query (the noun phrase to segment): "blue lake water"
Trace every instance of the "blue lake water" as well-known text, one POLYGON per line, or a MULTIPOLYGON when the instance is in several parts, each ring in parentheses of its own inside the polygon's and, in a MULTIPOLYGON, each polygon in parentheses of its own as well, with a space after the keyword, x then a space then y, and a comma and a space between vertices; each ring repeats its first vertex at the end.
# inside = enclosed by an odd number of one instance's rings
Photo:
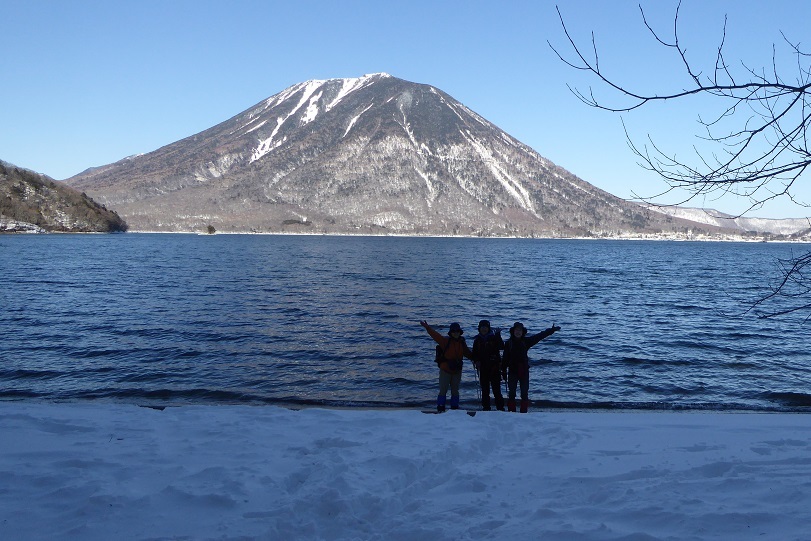
MULTIPOLYGON (((778 277, 776 260, 811 250, 809 245, 749 243, 227 235, 127 234, 119 235, 0 235, 0 303, 0 398, 7 400, 115 400, 147 405, 219 403, 430 408, 435 401, 437 373, 433 342, 417 322, 424 318, 444 332, 453 320, 461 323, 471 344, 478 319, 486 318, 505 330, 520 319, 533 334, 555 323, 563 329, 530 350, 532 408, 607 408, 811 411, 811 356, 808 338, 811 322, 803 323, 804 313, 765 321, 745 311, 778 277)), ((463 406, 477 408, 477 387, 472 366, 466 362, 462 386, 463 406)))

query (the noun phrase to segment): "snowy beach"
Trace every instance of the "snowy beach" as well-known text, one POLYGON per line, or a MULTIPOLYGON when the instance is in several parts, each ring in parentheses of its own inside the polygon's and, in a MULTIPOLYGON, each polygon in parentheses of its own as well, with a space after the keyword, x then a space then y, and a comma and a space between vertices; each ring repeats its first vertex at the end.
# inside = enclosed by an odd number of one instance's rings
POLYGON ((432 416, 413 410, 291 410, 270 406, 181 406, 160 410, 120 404, 0 402, 0 540, 286 539, 511 539, 588 540, 811 539, 807 522, 811 503, 811 444, 807 414, 615 412, 480 412, 472 417, 459 410, 432 416))

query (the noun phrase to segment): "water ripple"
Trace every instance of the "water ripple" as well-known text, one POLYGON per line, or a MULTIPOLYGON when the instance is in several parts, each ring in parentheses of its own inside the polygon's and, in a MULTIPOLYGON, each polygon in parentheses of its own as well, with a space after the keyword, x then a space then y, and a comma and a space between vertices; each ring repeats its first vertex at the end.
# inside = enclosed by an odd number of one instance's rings
MULTIPOLYGON (((451 321, 460 321, 470 342, 479 318, 505 330, 520 319, 534 333, 556 323, 564 329, 531 350, 531 394, 536 408, 735 409, 806 412, 811 406, 811 365, 806 343, 807 327, 792 316, 766 323, 744 313, 750 302, 767 292, 775 261, 797 247, 773 244, 691 243, 491 239, 150 235, 4 236, 0 254, 4 316, 0 322, 0 397, 7 399, 106 399, 151 404, 208 402, 340 406, 426 407, 437 393, 433 343, 416 322, 426 318, 444 333, 451 321)), ((469 363, 462 382, 463 404, 476 407, 477 388, 469 363)))

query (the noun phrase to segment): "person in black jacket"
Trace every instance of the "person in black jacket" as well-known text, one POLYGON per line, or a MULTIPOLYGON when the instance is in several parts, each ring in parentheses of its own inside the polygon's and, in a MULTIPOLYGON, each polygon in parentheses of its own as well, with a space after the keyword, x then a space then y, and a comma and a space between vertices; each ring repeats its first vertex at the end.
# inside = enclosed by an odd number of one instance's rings
POLYGON ((482 410, 491 411, 490 391, 492 387, 496 408, 504 412, 504 400, 501 390, 501 357, 500 350, 504 348, 504 343, 500 334, 502 329, 492 330, 489 320, 481 320, 478 326, 479 333, 474 339, 472 349, 472 360, 479 374, 481 392, 482 410))
POLYGON ((520 412, 525 414, 528 410, 529 361, 527 353, 529 349, 543 339, 560 330, 559 326, 553 326, 537 334, 527 337, 527 330, 521 322, 516 322, 510 330, 510 337, 504 345, 504 353, 502 374, 508 382, 508 411, 516 412, 516 391, 519 382, 521 387, 521 397, 520 412))

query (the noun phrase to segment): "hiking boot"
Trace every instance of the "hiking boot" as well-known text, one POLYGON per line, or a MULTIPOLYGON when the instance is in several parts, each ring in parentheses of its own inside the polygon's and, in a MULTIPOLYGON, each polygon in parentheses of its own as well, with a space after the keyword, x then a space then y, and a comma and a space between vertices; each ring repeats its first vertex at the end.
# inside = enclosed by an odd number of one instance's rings
POLYGON ((437 400, 437 412, 444 412, 446 409, 446 396, 444 395, 438 395, 437 400))

